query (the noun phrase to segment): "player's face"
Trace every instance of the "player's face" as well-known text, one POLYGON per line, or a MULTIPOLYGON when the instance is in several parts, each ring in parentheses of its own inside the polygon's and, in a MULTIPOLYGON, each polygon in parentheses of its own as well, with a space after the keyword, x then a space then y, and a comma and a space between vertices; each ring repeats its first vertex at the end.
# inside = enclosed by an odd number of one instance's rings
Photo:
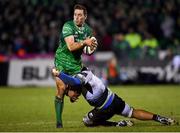
POLYGON ((70 90, 68 92, 69 99, 70 98, 73 102, 77 100, 80 95, 80 93, 79 95, 76 91, 70 90))
POLYGON ((82 26, 85 21, 86 17, 83 10, 77 9, 75 9, 74 12, 74 21, 77 26, 82 26))

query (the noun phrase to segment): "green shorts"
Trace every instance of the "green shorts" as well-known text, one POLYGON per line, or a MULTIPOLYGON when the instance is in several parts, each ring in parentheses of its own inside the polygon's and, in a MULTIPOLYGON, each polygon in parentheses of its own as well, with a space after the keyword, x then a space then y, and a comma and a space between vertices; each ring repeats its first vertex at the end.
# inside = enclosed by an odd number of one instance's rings
POLYGON ((76 74, 80 72, 81 72, 81 70, 83 66, 84 65, 75 65, 72 67, 68 66, 68 64, 63 63, 59 61, 58 62, 55 58, 54 64, 56 69, 61 72, 61 71, 67 74, 72 75, 76 74))

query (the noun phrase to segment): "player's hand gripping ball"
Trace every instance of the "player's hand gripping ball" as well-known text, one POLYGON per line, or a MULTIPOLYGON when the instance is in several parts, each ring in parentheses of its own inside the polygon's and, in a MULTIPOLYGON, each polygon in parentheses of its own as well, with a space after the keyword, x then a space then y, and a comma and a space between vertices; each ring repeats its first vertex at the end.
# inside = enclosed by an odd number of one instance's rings
POLYGON ((84 47, 83 52, 84 53, 88 55, 90 55, 94 53, 97 48, 98 44, 97 39, 95 37, 91 37, 91 38, 94 42, 95 46, 94 44, 94 47, 86 46, 84 47))

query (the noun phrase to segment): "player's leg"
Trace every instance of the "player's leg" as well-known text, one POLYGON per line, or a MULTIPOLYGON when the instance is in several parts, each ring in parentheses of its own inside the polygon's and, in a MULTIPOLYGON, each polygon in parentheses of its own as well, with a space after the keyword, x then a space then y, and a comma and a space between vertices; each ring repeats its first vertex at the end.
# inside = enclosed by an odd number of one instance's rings
POLYGON ((133 118, 135 118, 139 120, 153 120, 161 123, 167 125, 171 125, 175 123, 175 121, 173 119, 165 117, 158 115, 155 114, 141 109, 135 109, 131 107, 126 103, 125 102, 125 106, 121 114, 122 115, 126 117, 133 118))
MULTIPOLYGON (((126 117, 131 116, 132 112, 133 111, 129 108, 127 108, 127 104, 126 106, 125 101, 115 94, 114 99, 111 105, 110 105, 115 114, 126 116, 126 117)), ((134 125, 133 121, 129 120, 121 120, 117 122, 116 122, 117 124, 115 125, 121 127, 128 126, 132 126, 134 125)))
POLYGON ((141 120, 153 120, 161 123, 167 125, 173 125, 175 122, 176 121, 172 119, 167 117, 162 116, 155 114, 152 113, 144 110, 138 109, 133 109, 132 116, 134 118, 141 120))
POLYGON ((56 96, 55 99, 54 103, 55 101, 55 108, 56 116, 57 128, 61 128, 63 127, 62 123, 62 119, 63 105, 64 94, 65 88, 65 84, 61 81, 63 80, 61 80, 57 77, 55 77, 56 84, 57 90, 56 96))
POLYGON ((89 126, 87 127, 100 126, 116 126, 117 124, 116 122, 106 121, 109 119, 114 115, 107 110, 100 110, 95 108, 95 109, 92 110, 87 114, 83 117, 83 121, 84 125, 89 126))
POLYGON ((132 116, 130 117, 135 118, 141 120, 152 120, 153 118, 153 116, 154 114, 150 112, 144 111, 146 110, 137 109, 133 109, 132 116))
POLYGON ((171 125, 175 123, 175 121, 173 119, 165 117, 158 115, 155 114, 144 110, 139 109, 135 109, 131 107, 120 98, 119 96, 115 95, 114 103, 116 114, 121 114, 123 116, 131 118, 135 118, 139 120, 153 120, 161 123, 167 125, 171 125))
POLYGON ((107 121, 115 114, 113 102, 108 108, 104 109, 96 109, 96 108, 91 111, 85 116, 83 117, 83 121, 86 126, 117 126, 121 127, 128 126, 132 126, 133 124, 133 122, 128 120, 122 120, 118 122, 111 121, 107 121))
POLYGON ((78 79, 68 75, 62 72, 60 72, 55 68, 52 69, 52 73, 54 76, 56 81, 57 91, 55 102, 56 117, 57 121, 57 127, 60 128, 62 127, 62 116, 63 106, 63 102, 65 90, 66 89, 65 87, 66 85, 64 84, 68 84, 74 86, 79 86, 81 85, 81 81, 78 79))

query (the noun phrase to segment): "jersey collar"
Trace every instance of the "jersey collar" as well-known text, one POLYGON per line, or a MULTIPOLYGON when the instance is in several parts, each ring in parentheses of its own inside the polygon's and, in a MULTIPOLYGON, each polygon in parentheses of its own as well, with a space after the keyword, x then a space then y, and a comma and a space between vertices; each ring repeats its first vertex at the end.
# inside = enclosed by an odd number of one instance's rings
POLYGON ((81 27, 79 27, 77 26, 74 21, 73 22, 75 26, 79 31, 83 31, 84 29, 85 22, 81 27))

